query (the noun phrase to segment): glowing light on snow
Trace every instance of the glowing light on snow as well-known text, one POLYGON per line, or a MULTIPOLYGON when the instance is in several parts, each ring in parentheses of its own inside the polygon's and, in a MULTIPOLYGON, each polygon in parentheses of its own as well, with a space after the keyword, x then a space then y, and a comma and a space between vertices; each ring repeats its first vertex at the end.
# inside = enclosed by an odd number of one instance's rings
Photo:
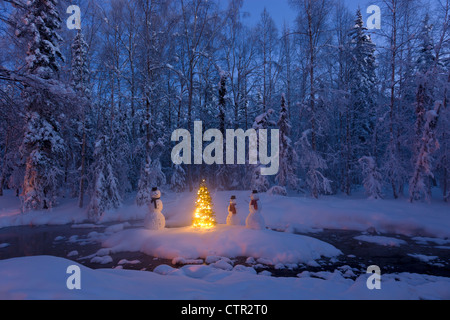
POLYGON ((206 229, 210 229, 216 226, 217 224, 212 206, 212 200, 210 194, 206 185, 206 181, 203 180, 198 191, 198 195, 196 203, 196 208, 194 213, 193 224, 193 228, 206 229))

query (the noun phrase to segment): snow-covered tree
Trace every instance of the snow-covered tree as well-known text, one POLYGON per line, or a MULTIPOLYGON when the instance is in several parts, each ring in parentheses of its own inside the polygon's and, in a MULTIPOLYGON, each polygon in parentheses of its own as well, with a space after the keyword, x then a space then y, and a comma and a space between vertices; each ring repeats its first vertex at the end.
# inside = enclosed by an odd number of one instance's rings
POLYGON ((345 162, 344 189, 349 196, 350 194, 351 186, 355 178, 351 173, 357 171, 357 161, 363 156, 370 153, 374 141, 373 136, 375 117, 375 104, 377 96, 376 83, 376 69, 375 46, 371 39, 362 17, 361 11, 358 9, 355 23, 349 34, 350 42, 348 46, 349 50, 348 74, 349 100, 345 114, 345 149, 344 154, 345 162))
POLYGON ((367 29, 364 25, 362 15, 360 10, 358 10, 355 25, 351 30, 349 34, 351 39, 350 48, 349 79, 350 92, 352 108, 351 116, 352 134, 357 140, 354 142, 359 142, 359 145, 366 145, 371 143, 371 137, 373 126, 373 113, 377 94, 376 87, 376 59, 375 54, 376 46, 372 41, 367 29))
POLYGON ((418 37, 421 41, 421 45, 419 49, 419 55, 417 61, 417 68, 419 72, 424 73, 429 72, 435 64, 436 60, 435 50, 433 41, 432 36, 432 31, 433 27, 430 23, 430 18, 427 13, 422 23, 422 28, 421 32, 418 37))
POLYGON ((331 181, 325 177, 321 171, 326 170, 328 167, 325 161, 318 152, 313 149, 309 140, 308 136, 311 132, 311 130, 306 130, 302 135, 299 142, 301 150, 300 163, 301 167, 305 170, 306 176, 306 182, 307 186, 313 197, 317 199, 319 196, 319 194, 326 194, 332 192, 331 187, 331 181))
POLYGON ((58 123, 54 121, 51 123, 37 113, 33 112, 28 114, 27 124, 25 130, 25 134, 21 150, 23 154, 27 154, 26 167, 23 188, 23 210, 30 210, 48 209, 54 207, 56 203, 58 193, 58 189, 61 184, 60 179, 63 171, 60 165, 54 159, 63 155, 65 150, 64 142, 59 133, 58 123))
POLYGON ((111 139, 107 136, 103 135, 96 140, 94 154, 95 160, 92 173, 93 177, 90 203, 88 209, 88 216, 93 221, 97 221, 101 218, 103 214, 109 210, 116 209, 120 207, 122 199, 119 189, 119 182, 114 168, 117 160, 114 152, 111 147, 111 139))
POLYGON ((227 85, 226 87, 228 75, 225 71, 221 70, 220 75, 220 79, 218 97, 218 106, 219 112, 218 116, 220 124, 219 126, 219 130, 225 135, 225 131, 226 113, 225 114, 226 109, 226 105, 227 85))
POLYGON ((369 157, 365 156, 360 159, 359 162, 362 168, 363 178, 364 176, 363 184, 367 195, 372 199, 378 199, 382 198, 382 176, 377 167, 376 161, 373 157, 369 157))
POLYGON ((409 188, 410 202, 420 200, 423 196, 428 202, 431 197, 429 185, 429 179, 434 178, 433 169, 433 153, 437 151, 440 146, 436 136, 436 132, 435 132, 442 106, 442 102, 436 102, 435 109, 427 112, 425 116, 426 121, 423 129, 422 138, 420 142, 419 151, 416 162, 413 175, 410 181, 409 188))
POLYGON ((161 164, 158 158, 152 161, 150 157, 148 156, 139 181, 138 187, 138 191, 136 199, 136 205, 141 206, 149 205, 151 201, 151 189, 154 187, 160 187, 166 183, 166 177, 161 169, 161 164))
POLYGON ((289 113, 284 94, 282 95, 281 104, 280 117, 278 123, 278 127, 280 131, 280 163, 279 172, 275 179, 280 187, 289 187, 295 190, 298 186, 298 178, 296 174, 296 167, 298 160, 298 156, 295 150, 292 146, 292 142, 290 137, 291 133, 291 126, 289 118, 289 113))
POLYGON ((429 16, 427 14, 423 22, 421 33, 419 35, 419 39, 421 40, 421 44, 416 65, 416 80, 417 84, 415 108, 416 116, 415 132, 416 136, 415 155, 417 156, 418 149, 418 144, 420 144, 421 135, 425 121, 425 113, 432 107, 433 101, 433 84, 434 78, 433 73, 436 59, 434 51, 434 45, 431 37, 432 27, 429 23, 429 16))
POLYGON ((28 48, 26 60, 27 66, 27 71, 31 74, 37 75, 43 79, 48 79, 53 78, 53 75, 60 70, 58 59, 64 59, 59 47, 59 44, 62 40, 57 31, 60 27, 62 21, 59 15, 57 7, 58 0, 29 0, 26 4, 26 13, 23 19, 23 24, 17 29, 16 34, 19 37, 25 38, 28 44, 28 48))
POLYGON ((26 72, 44 81, 38 85, 28 83, 25 88, 27 109, 25 134, 22 144, 23 157, 26 158, 26 169, 23 188, 23 204, 25 210, 47 209, 52 207, 56 204, 57 191, 60 186, 59 179, 63 172, 60 165, 62 153, 65 149, 65 144, 61 136, 61 130, 58 123, 58 118, 62 118, 60 102, 56 101, 58 97, 47 88, 51 85, 56 86, 57 82, 45 82, 54 79, 60 68, 58 60, 64 60, 58 45, 62 40, 57 31, 60 26, 61 20, 58 13, 56 0, 39 1, 31 0, 26 3, 23 22, 16 31, 16 35, 27 43, 26 62, 26 72))
MULTIPOLYGON (((267 176, 261 175, 261 164, 258 163, 257 165, 249 165, 250 179, 250 186, 249 186, 252 190, 256 190, 262 193, 267 191, 270 187, 270 183, 267 176)), ((265 129, 269 129, 271 127, 276 126, 276 123, 271 119, 274 114, 275 113, 273 109, 270 109, 256 117, 254 122, 253 127, 257 132, 259 137, 259 130, 265 129)))
POLYGON ((282 187, 277 185, 272 187, 267 191, 267 194, 272 195, 277 195, 286 196, 288 195, 287 191, 285 187, 282 187))
POLYGON ((170 189, 177 193, 185 191, 187 185, 186 184, 186 173, 184 169, 183 169, 181 165, 175 165, 174 168, 170 183, 170 189))
POLYGON ((75 127, 77 127, 78 134, 81 138, 81 150, 79 150, 81 158, 79 166, 79 186, 78 190, 79 198, 79 207, 82 208, 84 204, 85 183, 86 179, 86 157, 87 147, 88 115, 91 91, 89 84, 89 77, 90 73, 88 65, 88 45, 84 39, 83 32, 79 29, 71 45, 72 52, 71 85, 80 97, 80 108, 76 118, 72 119, 75 127))
POLYGON ((251 187, 252 190, 256 190, 260 193, 263 193, 268 191, 270 187, 270 185, 269 181, 267 177, 263 175, 261 175, 261 166, 254 166, 253 170, 251 172, 252 174, 250 183, 251 187))
POLYGON ((150 204, 151 200, 151 192, 152 188, 158 186, 153 184, 153 180, 151 176, 151 171, 152 161, 150 157, 147 157, 144 167, 142 168, 141 177, 139 181, 138 188, 138 192, 136 198, 136 204, 139 206, 145 206, 150 204))
POLYGON ((85 40, 83 35, 82 30, 78 30, 71 47, 72 51, 71 83, 73 88, 79 93, 85 97, 89 97, 91 91, 89 84, 89 79, 90 73, 88 65, 88 53, 89 47, 85 40))

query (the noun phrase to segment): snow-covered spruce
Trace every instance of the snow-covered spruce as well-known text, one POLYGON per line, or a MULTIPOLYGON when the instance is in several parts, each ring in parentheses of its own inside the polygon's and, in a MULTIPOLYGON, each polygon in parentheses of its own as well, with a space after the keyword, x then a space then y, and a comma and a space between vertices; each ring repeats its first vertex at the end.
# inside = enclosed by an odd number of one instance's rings
POLYGON ((377 167, 375 159, 372 157, 363 157, 359 160, 360 166, 361 164, 364 179, 363 182, 364 187, 368 196, 373 199, 378 199, 382 198, 382 176, 377 167))
POLYGON ((45 1, 37 0, 29 0, 26 4, 25 15, 23 18, 24 23, 20 25, 16 31, 16 36, 26 39, 28 46, 26 61, 26 67, 28 72, 38 76, 43 79, 49 79, 54 77, 54 74, 60 70, 58 59, 64 60, 58 44, 63 41, 57 31, 60 27, 62 21, 59 15, 57 7, 58 0, 49 0, 45 1))
POLYGON ((94 179, 91 194, 91 200, 88 209, 88 216, 93 221, 98 221, 106 211, 116 209, 121 205, 122 199, 119 191, 118 180, 114 168, 116 160, 115 154, 111 148, 111 141, 109 137, 103 134, 97 141, 95 145, 95 150, 94 154, 95 158, 95 162, 93 166, 93 175, 94 179))
POLYGON ((161 162, 157 159, 153 160, 148 156, 142 171, 138 186, 138 192, 136 198, 136 204, 139 206, 143 206, 150 205, 152 198, 151 191, 154 186, 158 186, 165 185, 166 181, 166 177, 161 169, 161 162))
POLYGON ((300 164, 305 171, 306 175, 306 182, 307 186, 311 193, 314 198, 318 198, 319 194, 326 194, 332 192, 331 187, 331 181, 325 177, 322 171, 327 169, 328 167, 325 161, 318 152, 313 149, 308 137, 311 134, 311 130, 306 130, 308 131, 303 132, 302 136, 299 142, 301 150, 300 164))
POLYGON ((432 155, 439 147, 439 143, 436 138, 436 134, 435 132, 440 113, 442 106, 442 102, 437 102, 434 110, 431 110, 426 113, 426 122, 424 126, 422 137, 419 145, 418 152, 419 152, 417 157, 413 175, 410 181, 410 187, 409 191, 410 195, 410 202, 418 200, 423 197, 429 201, 431 197, 427 181, 426 180, 434 177, 432 170, 432 155))
POLYGON ((25 136, 22 145, 22 153, 27 155, 25 176, 23 186, 23 210, 30 210, 48 209, 54 207, 57 202, 58 190, 63 171, 58 158, 65 152, 65 144, 59 133, 59 123, 53 119, 52 123, 43 118, 36 112, 30 112, 27 116, 26 123, 25 136))
POLYGON ((292 141, 290 137, 291 133, 291 126, 289 118, 288 108, 284 94, 282 94, 281 103, 280 117, 277 125, 280 131, 280 141, 279 170, 278 175, 274 178, 280 187, 288 187, 294 190, 298 189, 298 178, 296 172, 296 166, 298 162, 298 156, 292 145, 292 141))
POLYGON ((186 173, 184 169, 183 169, 181 165, 175 165, 173 171, 172 176, 170 182, 170 186, 171 190, 172 190, 179 193, 185 191, 186 187, 186 173))

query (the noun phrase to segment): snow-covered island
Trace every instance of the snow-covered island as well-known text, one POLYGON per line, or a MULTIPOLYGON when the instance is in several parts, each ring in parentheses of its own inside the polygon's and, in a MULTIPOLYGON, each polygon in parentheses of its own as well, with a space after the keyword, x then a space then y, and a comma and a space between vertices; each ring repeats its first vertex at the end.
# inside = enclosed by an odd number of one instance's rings
POLYGON ((450 95, 450 0, 382 0, 367 8, 364 0, 281 0, 261 1, 239 0, 118 0, 100 1, 0 0, 0 299, 294 300, 299 299, 450 299, 450 95))

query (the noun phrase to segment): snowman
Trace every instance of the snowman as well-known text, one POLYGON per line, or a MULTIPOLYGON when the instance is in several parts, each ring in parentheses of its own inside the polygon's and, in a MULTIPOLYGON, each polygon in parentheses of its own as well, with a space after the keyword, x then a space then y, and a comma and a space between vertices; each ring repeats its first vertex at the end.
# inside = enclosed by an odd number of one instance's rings
POLYGON ((149 212, 146 217, 144 221, 144 228, 151 230, 161 230, 165 228, 165 218, 162 213, 163 207, 163 203, 160 198, 161 198, 161 192, 157 188, 153 188, 151 192, 151 197, 152 199, 149 205, 149 212))
POLYGON ((251 201, 249 205, 250 214, 249 215, 246 220, 246 227, 249 229, 259 230, 263 230, 267 227, 265 225, 265 221, 261 213, 262 207, 260 201, 258 193, 255 189, 251 195, 251 201))
POLYGON ((230 204, 228 207, 228 216, 226 221, 228 226, 236 226, 241 224, 240 221, 240 220, 237 214, 236 205, 236 196, 232 196, 230 200, 230 204))

